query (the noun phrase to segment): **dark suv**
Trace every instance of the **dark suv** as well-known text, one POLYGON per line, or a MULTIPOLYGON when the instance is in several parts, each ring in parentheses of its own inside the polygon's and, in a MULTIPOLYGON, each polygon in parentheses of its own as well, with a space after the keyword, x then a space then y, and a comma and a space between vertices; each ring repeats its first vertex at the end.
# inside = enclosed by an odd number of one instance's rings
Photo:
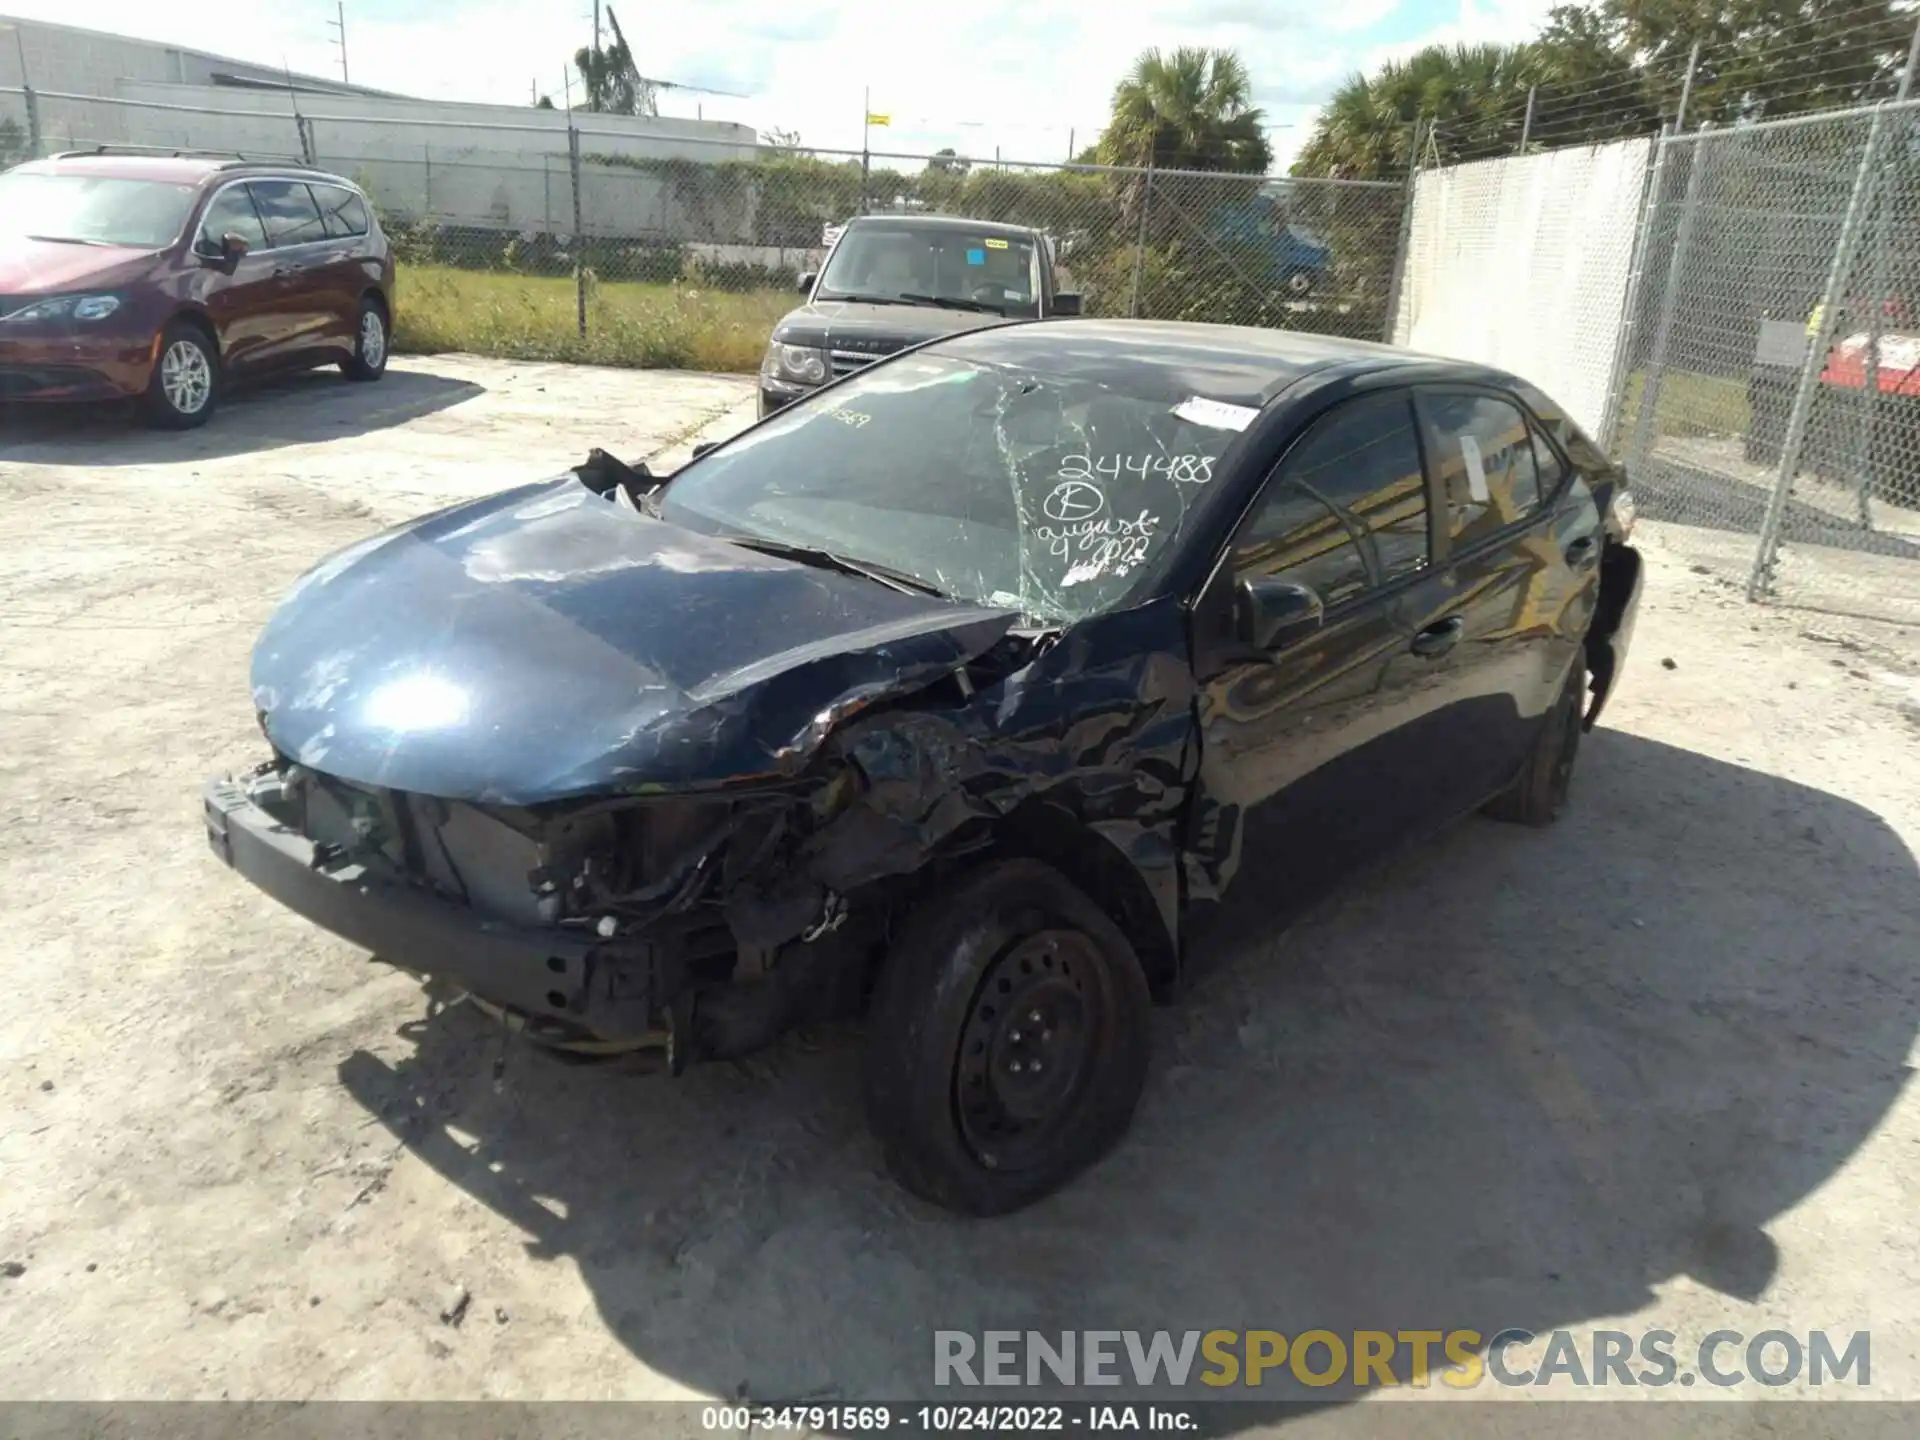
POLYGON ((801 276, 800 287, 809 299, 777 323, 760 374, 759 413, 763 417, 833 380, 906 348, 942 336, 1015 319, 1081 314, 1081 295, 1060 289, 1051 240, 1039 231, 1025 227, 945 216, 880 214, 854 217, 833 238, 821 274, 801 276))
POLYGON ((349 181, 315 169, 186 155, 131 155, 101 150, 32 161, 0 174, 0 402, 139 399, 152 423, 169 428, 197 427, 212 415, 226 379, 250 372, 337 362, 352 379, 377 380, 386 368, 393 313, 394 264, 390 247, 363 193, 349 181))

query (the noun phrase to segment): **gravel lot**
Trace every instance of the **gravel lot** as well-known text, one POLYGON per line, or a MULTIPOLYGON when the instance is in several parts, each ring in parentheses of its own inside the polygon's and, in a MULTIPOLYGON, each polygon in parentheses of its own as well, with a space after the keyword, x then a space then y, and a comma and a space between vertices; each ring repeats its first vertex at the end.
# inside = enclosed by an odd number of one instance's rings
MULTIPOLYGON (((260 898, 207 853, 198 810, 201 777, 258 758, 244 675, 251 641, 285 586, 322 553, 425 508, 559 470, 597 444, 632 459, 736 422, 748 381, 450 359, 411 360, 377 387, 307 376, 237 400, 203 433, 160 437, 95 415, 0 423, 0 964, 22 984, 0 1015, 0 1262, 0 1397, 894 1397, 928 1391, 934 1328, 1613 1329, 1872 1330, 1872 1396, 1920 1398, 1920 870, 1920 635, 1802 612, 1752 609, 1649 534, 1650 587, 1619 701, 1583 749, 1571 816, 1545 834, 1471 821, 1360 882, 1280 937, 1249 902, 1207 942, 1226 956, 1184 1004, 1157 1014, 1155 1073, 1130 1142, 1061 1197, 1009 1221, 963 1224, 907 1200, 884 1179, 858 1109, 856 1033, 832 1029, 678 1079, 513 1052, 501 1092, 490 1081, 499 1036, 470 1006, 447 1006, 260 898)), ((1363 1434, 1363 1408, 1321 1418, 1363 1434)))

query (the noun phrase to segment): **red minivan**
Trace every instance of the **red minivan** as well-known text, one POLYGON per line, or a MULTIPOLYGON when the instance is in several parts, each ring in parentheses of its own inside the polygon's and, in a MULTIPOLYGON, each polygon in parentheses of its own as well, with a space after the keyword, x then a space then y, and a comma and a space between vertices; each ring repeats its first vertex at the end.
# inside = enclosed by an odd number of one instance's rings
POLYGON ((393 318, 393 253, 364 194, 348 180, 310 168, 190 155, 127 154, 104 149, 31 161, 0 174, 0 403, 138 399, 152 423, 169 428, 197 427, 211 417, 227 380, 271 369, 338 363, 351 379, 376 380, 385 372, 393 318))

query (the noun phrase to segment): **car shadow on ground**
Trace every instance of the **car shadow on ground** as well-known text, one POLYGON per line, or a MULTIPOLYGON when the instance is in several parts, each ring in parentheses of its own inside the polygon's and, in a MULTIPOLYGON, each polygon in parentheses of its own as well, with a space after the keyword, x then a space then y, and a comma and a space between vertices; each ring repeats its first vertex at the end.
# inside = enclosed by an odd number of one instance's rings
POLYGON ((0 407, 0 460, 27 464, 114 467, 224 458, 296 445, 335 440, 392 428, 483 394, 481 385, 416 369, 390 369, 378 383, 355 384, 330 368, 273 376, 227 391, 216 414, 200 429, 176 433, 148 428, 134 405, 0 407))
MULTIPOLYGON (((1920 1014, 1920 873, 1902 839, 1873 812, 1836 796, 1649 740, 1603 730, 1586 738, 1572 811, 1548 832, 1469 821, 1355 883, 1275 941, 1254 882, 1204 942, 1236 952, 1156 1021, 1156 1066, 1132 1134, 1112 1156, 1057 1197, 1002 1221, 960 1221, 903 1196, 885 1177, 859 1112, 857 1038, 850 1029, 794 1038, 753 1063, 695 1068, 679 1080, 577 1066, 515 1048, 501 1091, 489 1079, 500 1036, 470 1005, 438 1010, 406 1029, 415 1053, 393 1067, 363 1052, 342 1062, 342 1081, 428 1165, 526 1231, 529 1258, 576 1264, 614 1335, 653 1370, 721 1397, 899 1399, 932 1395, 935 1330, 1106 1329, 1552 1330, 1647 1306, 1655 1286, 1680 1275, 1742 1300, 1764 1292, 1782 1259, 1763 1227, 1835 1174, 1886 1114, 1904 1084, 1920 1014)), ((1247 1398, 1338 1403, 1354 1389, 1307 1390, 1279 1370, 1247 1398)), ((1221 1424, 1232 1430, 1272 1412, 1253 1402, 1221 1424)))

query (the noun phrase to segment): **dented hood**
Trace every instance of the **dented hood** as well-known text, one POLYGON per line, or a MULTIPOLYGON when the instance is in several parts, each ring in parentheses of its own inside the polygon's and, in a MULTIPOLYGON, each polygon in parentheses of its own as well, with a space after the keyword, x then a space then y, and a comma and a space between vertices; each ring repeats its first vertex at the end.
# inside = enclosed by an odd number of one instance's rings
POLYGON ((1015 615, 897 591, 874 581, 762 554, 634 513, 568 478, 454 507, 349 548, 307 573, 282 603, 256 645, 252 668, 253 698, 275 748, 304 765, 348 780, 450 798, 523 805, 589 793, 689 788, 795 773, 835 723, 875 700, 924 687, 999 640, 1015 615))

